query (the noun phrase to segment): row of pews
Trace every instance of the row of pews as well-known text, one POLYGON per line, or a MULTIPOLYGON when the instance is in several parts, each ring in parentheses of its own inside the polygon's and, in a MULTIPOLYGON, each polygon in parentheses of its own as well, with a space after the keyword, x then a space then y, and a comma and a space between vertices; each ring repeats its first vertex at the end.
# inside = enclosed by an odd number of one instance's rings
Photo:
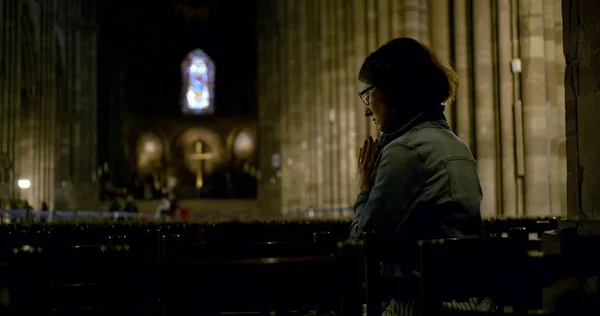
MULTIPOLYGON (((375 235, 368 234, 366 240, 358 242, 347 241, 349 222, 344 220, 312 221, 232 221, 193 223, 95 223, 12 224, 0 226, 0 315, 172 315, 234 313, 274 313, 303 315, 313 311, 320 314, 333 312, 338 315, 381 315, 382 289, 391 287, 414 295, 414 299, 423 303, 427 315, 440 315, 442 302, 475 297, 492 297, 502 312, 522 312, 543 309, 543 292, 564 278, 587 281, 598 275, 600 266, 592 249, 598 249, 597 240, 579 235, 577 229, 565 228, 558 238, 559 250, 550 256, 541 251, 545 232, 556 230, 560 220, 554 218, 543 219, 499 220, 486 221, 486 237, 479 239, 449 240, 432 240, 407 243, 406 249, 391 252, 375 235), (380 278, 380 263, 407 262, 406 257, 414 258, 414 265, 422 276, 417 284, 398 284, 380 278)), ((568 305, 570 316, 574 310, 594 306, 578 301, 568 305)))

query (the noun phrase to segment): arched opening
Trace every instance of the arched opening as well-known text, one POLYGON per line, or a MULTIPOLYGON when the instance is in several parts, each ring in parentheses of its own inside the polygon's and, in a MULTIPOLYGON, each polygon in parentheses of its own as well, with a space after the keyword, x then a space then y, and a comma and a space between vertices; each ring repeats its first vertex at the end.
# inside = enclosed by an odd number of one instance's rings
POLYGON ((182 93, 181 97, 182 107, 182 112, 185 114, 197 115, 210 114, 214 114, 214 101, 215 67, 213 62, 208 55, 201 50, 197 49, 188 54, 181 64, 182 78, 182 93))

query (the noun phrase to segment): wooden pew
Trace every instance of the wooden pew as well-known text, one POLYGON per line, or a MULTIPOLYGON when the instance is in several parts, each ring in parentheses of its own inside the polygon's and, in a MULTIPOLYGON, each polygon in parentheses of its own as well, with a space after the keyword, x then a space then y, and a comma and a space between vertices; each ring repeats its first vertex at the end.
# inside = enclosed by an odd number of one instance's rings
POLYGON ((537 314, 546 315, 541 309, 541 295, 543 287, 549 282, 550 274, 544 274, 543 266, 544 258, 541 253, 529 251, 526 244, 514 239, 498 238, 472 238, 470 239, 447 239, 419 241, 419 271, 421 278, 421 302, 424 314, 429 315, 437 315, 444 314, 442 310, 442 302, 461 301, 466 301, 470 298, 491 298, 501 311, 510 310, 527 313, 533 311, 537 314))
POLYGON ((77 240, 63 239, 63 235, 57 233, 54 240, 51 233, 42 238, 25 238, 11 242, 13 252, 2 257, 6 264, 5 269, 8 277, 4 279, 11 294, 13 311, 20 315, 47 315, 53 313, 63 314, 68 311, 78 313, 97 311, 103 311, 110 314, 120 311, 132 312, 146 307, 148 294, 144 291, 149 287, 144 284, 147 280, 148 258, 146 248, 141 245, 132 245, 122 242, 116 242, 114 236, 107 235, 106 239, 93 242, 83 235, 79 236, 83 242, 91 242, 87 244, 77 244, 77 240))
POLYGON ((288 222, 284 229, 272 231, 255 239, 289 240, 289 242, 248 242, 245 235, 266 226, 256 222, 250 231, 229 231, 214 225, 152 224, 134 225, 121 223, 96 225, 16 225, 0 228, 1 258, 6 264, 3 269, 10 277, 3 280, 10 287, 15 312, 44 315, 51 313, 144 314, 177 310, 183 305, 197 310, 242 309, 281 310, 318 308, 351 315, 360 313, 360 306, 345 298, 356 292, 347 291, 359 282, 347 282, 356 275, 349 266, 358 259, 344 255, 336 246, 336 231, 321 232, 327 226, 298 228, 296 235, 288 233, 288 222), (199 288, 196 296, 182 288, 199 288), (207 297, 205 304, 198 305, 198 297, 207 297), (303 295, 294 295, 295 291, 300 291, 303 295))
POLYGON ((222 243, 199 243, 191 244, 181 243, 177 234, 166 234, 162 236, 164 256, 157 264, 157 275, 167 277, 160 282, 162 299, 169 314, 176 314, 191 308, 211 312, 222 311, 239 312, 258 311, 262 312, 275 311, 287 313, 294 310, 307 312, 316 308, 351 313, 350 310, 360 310, 360 302, 356 301, 356 308, 352 309, 350 301, 342 298, 349 296, 348 291, 353 285, 360 286, 357 282, 347 284, 356 274, 357 268, 354 272, 347 266, 363 258, 354 257, 351 261, 329 233, 316 232, 309 241, 244 243, 239 240, 222 243))
MULTIPOLYGON (((419 301, 424 308, 423 315, 469 315, 469 313, 451 313, 442 311, 442 302, 459 301, 466 301, 470 298, 490 297, 499 308, 498 314, 520 315, 532 312, 541 315, 552 315, 551 311, 544 311, 542 307, 542 293, 545 288, 565 275, 576 276, 582 275, 587 277, 600 274, 600 258, 595 258, 589 254, 583 255, 580 251, 559 255, 546 255, 541 252, 530 250, 528 244, 517 239, 505 238, 482 238, 429 240, 392 245, 374 241, 372 234, 367 234, 367 241, 364 248, 367 304, 367 315, 380 315, 383 293, 394 291, 405 299, 419 301), (401 262, 406 266, 414 264, 419 274, 418 280, 383 280, 381 277, 380 262, 391 263, 401 262)), ((571 249, 583 249, 580 247, 571 247, 571 249)), ((586 246, 591 247, 591 241, 586 246)))

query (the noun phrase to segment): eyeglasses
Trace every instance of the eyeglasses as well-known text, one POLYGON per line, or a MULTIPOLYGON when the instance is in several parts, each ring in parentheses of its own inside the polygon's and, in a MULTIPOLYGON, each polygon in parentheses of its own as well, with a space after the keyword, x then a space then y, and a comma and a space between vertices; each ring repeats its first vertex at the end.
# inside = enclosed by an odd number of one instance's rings
POLYGON ((358 94, 360 98, 366 106, 369 106, 370 104, 370 94, 369 92, 376 86, 372 85, 370 85, 364 89, 358 94))

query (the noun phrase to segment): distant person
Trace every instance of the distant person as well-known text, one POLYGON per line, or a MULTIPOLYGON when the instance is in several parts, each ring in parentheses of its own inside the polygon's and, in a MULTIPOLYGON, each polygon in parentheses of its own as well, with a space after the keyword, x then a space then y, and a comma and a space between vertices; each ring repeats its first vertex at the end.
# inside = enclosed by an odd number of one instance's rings
POLYGON ((33 210, 33 206, 32 208, 31 205, 27 202, 29 201, 25 200, 23 205, 23 209, 27 211, 29 211, 33 210))
POLYGON ((124 207, 124 212, 131 213, 139 213, 138 207, 137 206, 135 202, 134 196, 132 194, 128 194, 126 198, 126 203, 124 207))
POLYGON ((171 192, 169 193, 168 194, 168 199, 170 203, 169 209, 169 213, 172 215, 176 213, 175 212, 179 210, 181 206, 179 200, 175 194, 176 193, 171 192))
POLYGON ((169 210, 170 212, 171 203, 167 195, 165 195, 161 200, 158 205, 155 213, 155 218, 161 218, 170 214, 169 210))
POLYGON ((44 211, 48 211, 49 209, 49 208, 46 202, 44 200, 41 205, 41 209, 39 210, 44 211))
POLYGON ((121 204, 119 202, 116 196, 111 197, 111 201, 109 207, 109 212, 121 212, 122 210, 121 204))
MULTIPOLYGON (((483 226, 480 211, 482 192, 476 163, 469 149, 451 130, 444 115, 444 104, 453 98, 458 79, 454 70, 439 62, 435 55, 425 46, 412 38, 396 38, 381 46, 366 58, 359 72, 359 78, 366 86, 358 95, 365 105, 365 116, 372 118, 382 134, 378 142, 371 137, 365 140, 359 154, 358 164, 360 193, 354 205, 355 215, 351 227, 351 237, 360 238, 364 232, 375 232, 378 240, 391 247, 402 244, 404 240, 416 241, 426 239, 455 238, 482 236, 483 226)), ((413 258, 406 258, 405 262, 394 264, 383 262, 382 277, 398 284, 414 284, 419 277, 413 258)), ((415 301, 399 296, 393 290, 383 295, 391 299, 383 315, 395 316, 420 314, 420 305, 415 301)), ((491 300, 475 298, 467 302, 448 303, 447 309, 464 309, 481 312, 493 310, 491 300)))

